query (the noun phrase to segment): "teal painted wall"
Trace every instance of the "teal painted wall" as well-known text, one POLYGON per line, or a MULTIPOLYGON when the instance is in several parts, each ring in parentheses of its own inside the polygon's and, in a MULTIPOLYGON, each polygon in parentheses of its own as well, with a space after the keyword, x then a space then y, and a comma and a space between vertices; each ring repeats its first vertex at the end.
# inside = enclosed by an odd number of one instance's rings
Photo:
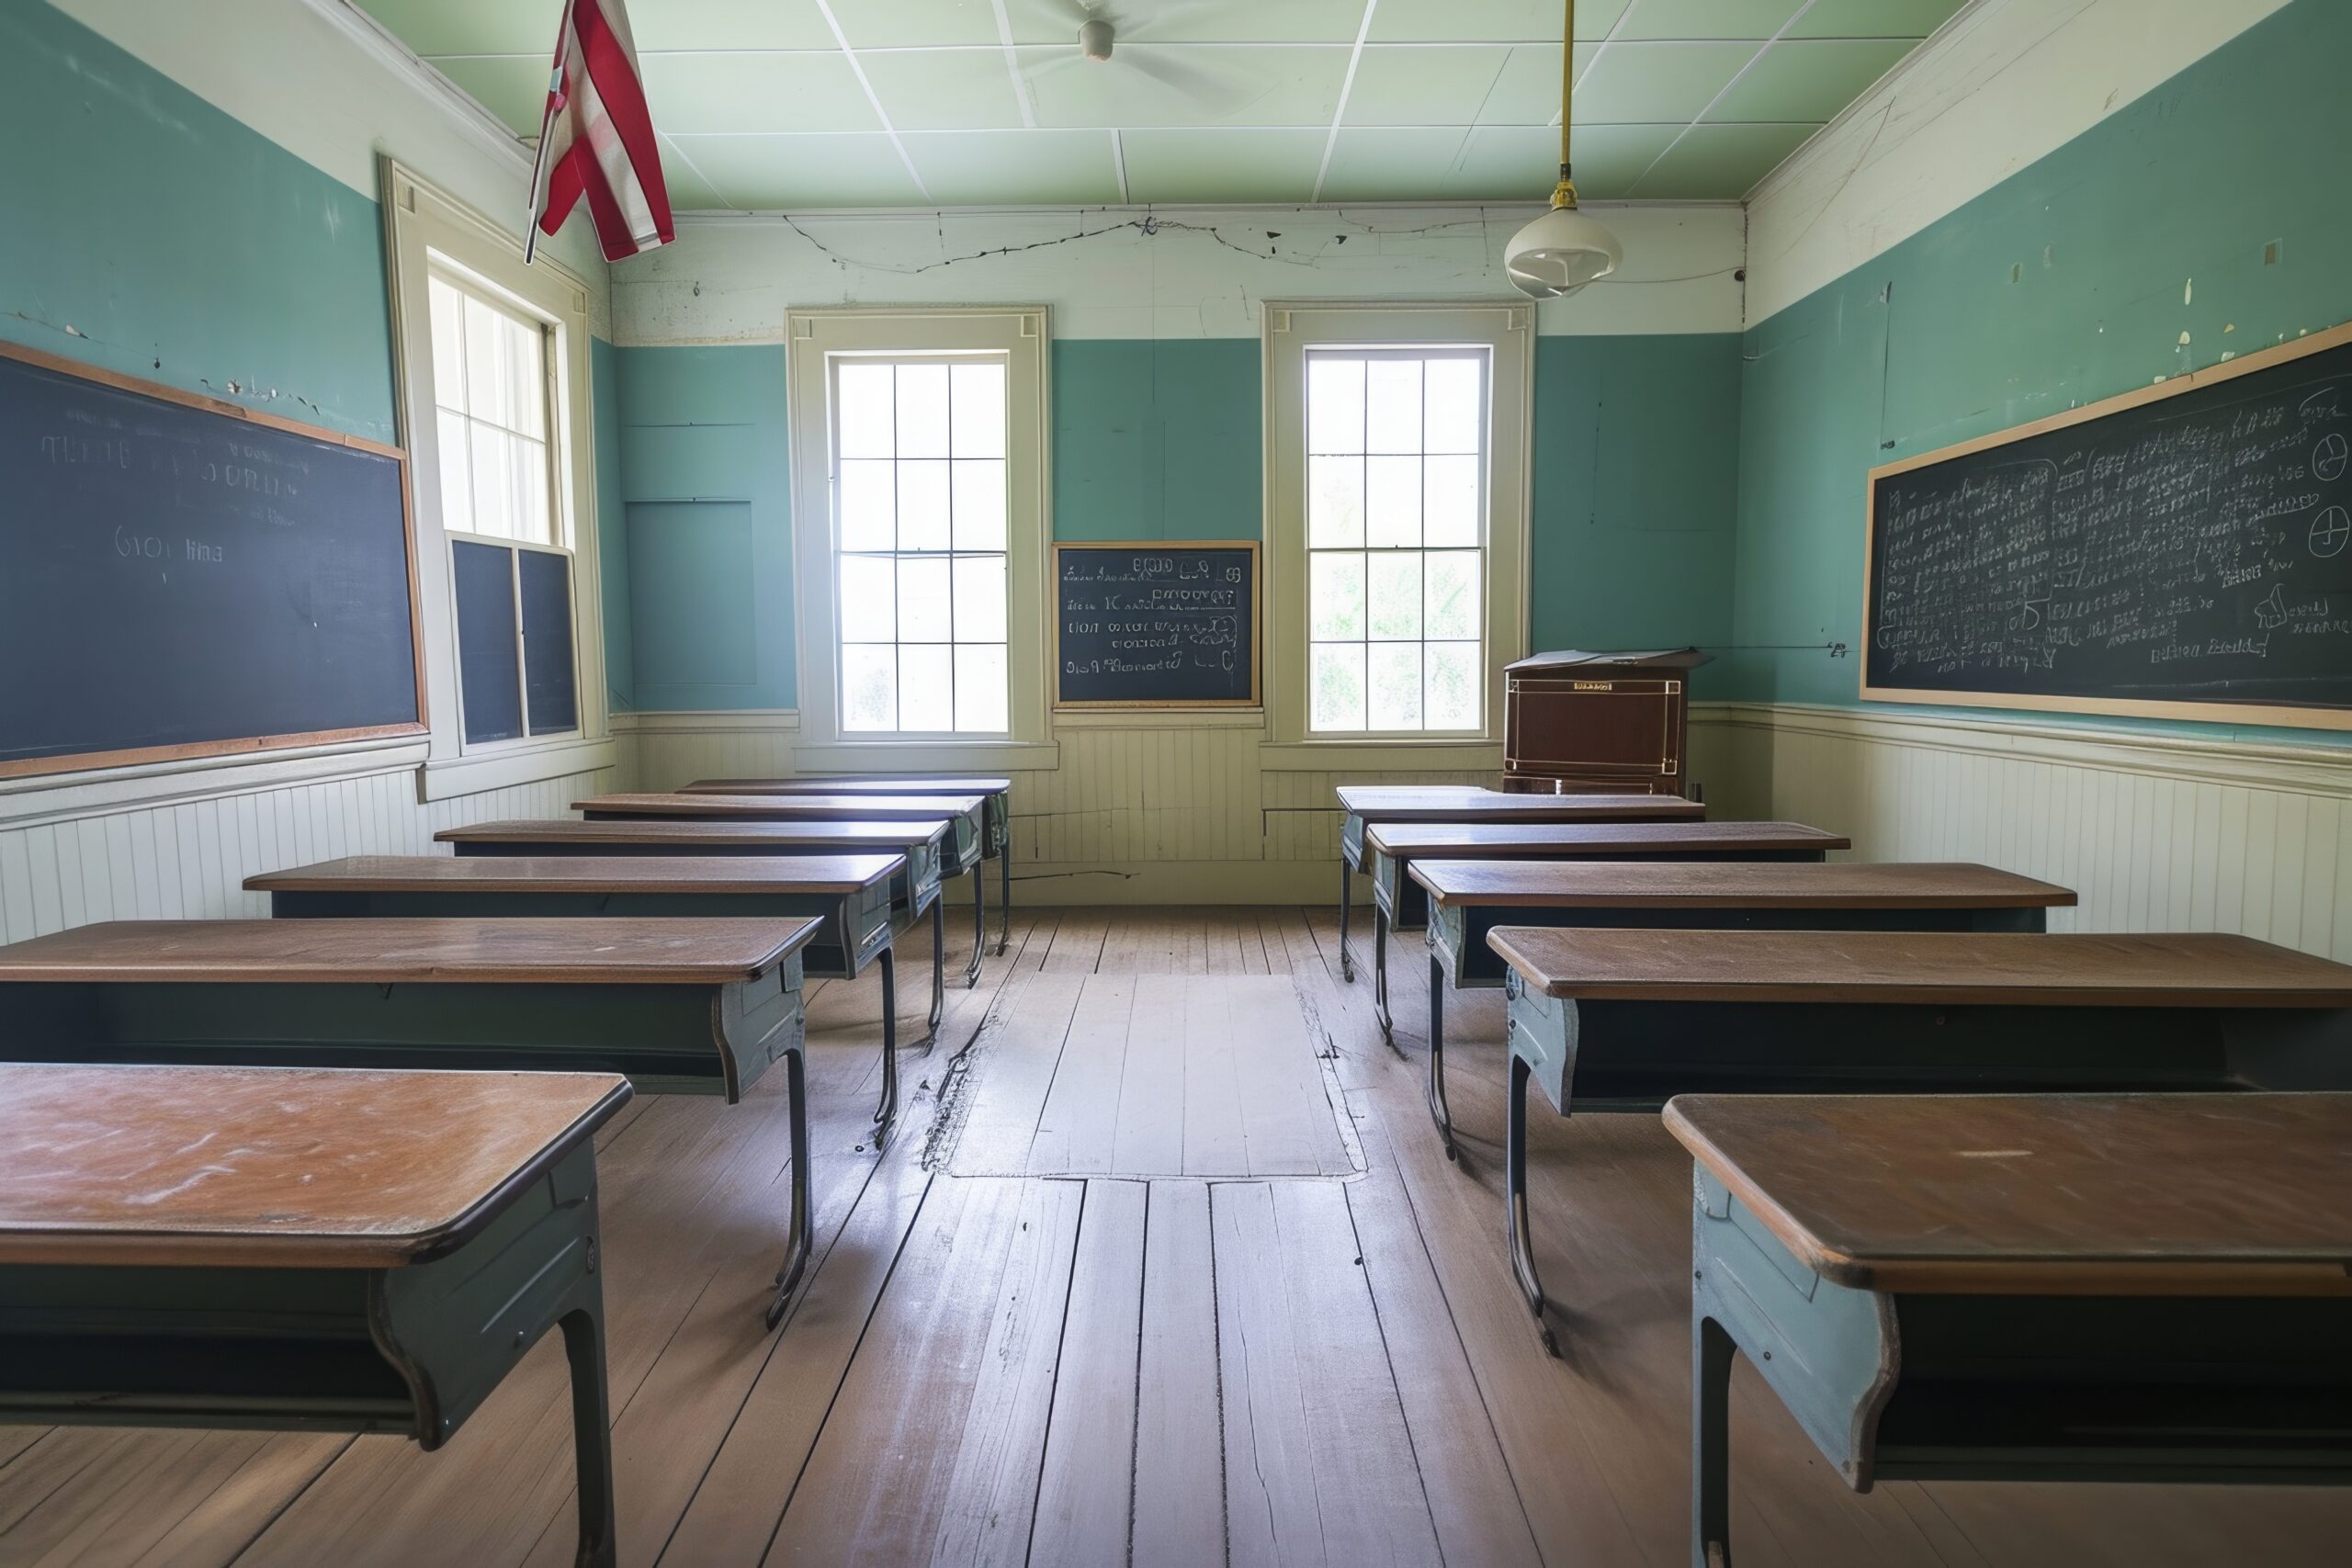
POLYGON ((0 3, 0 337, 122 372, 389 443, 397 437, 384 251, 377 204, 275 144, 43 3, 0 3))
MULTIPOLYGON (((1750 330, 1742 394, 1734 640, 1747 645, 1860 641, 1865 475, 1872 465, 1994 432, 2352 318, 2352 206, 2338 176, 2352 137, 2352 100, 2341 74, 2352 53, 2352 7, 2335 0, 2299 0, 2143 97, 1891 251, 1750 330), (2264 247, 2282 241, 2278 265, 2265 265, 2264 247)), ((1856 660, 1761 650, 1739 656, 1718 690, 1745 699, 1854 705, 1859 700, 1856 660)), ((2322 743, 2352 743, 2320 731, 2238 729, 2233 732, 2322 743)), ((2211 733, 2226 726, 2144 726, 2211 733)))
POLYGON ((1064 340, 1052 345, 1054 536, 1067 540, 1182 539, 1259 539, 1262 536, 1261 352, 1256 340, 1064 340))
MULTIPOLYGON (((1533 444, 1532 635, 1538 647, 1722 643, 1728 641, 1741 346, 1737 335, 1539 339, 1533 444)), ((626 559, 627 615, 608 617, 608 652, 634 706, 650 710, 790 707, 795 694, 784 350, 765 348, 629 347, 615 353, 625 525, 605 539, 626 559)), ((1255 340, 1067 340, 1053 345, 1053 502, 1057 539, 1259 538, 1262 534, 1261 349, 1255 340)))
POLYGON ((627 348, 616 350, 619 468, 633 706, 655 711, 788 708, 796 703, 788 449, 785 408, 785 350, 770 346, 627 348))
POLYGON ((634 661, 627 518, 622 480, 622 448, 617 350, 603 339, 591 339, 591 371, 602 613, 606 659, 609 711, 625 713, 635 706, 634 661))

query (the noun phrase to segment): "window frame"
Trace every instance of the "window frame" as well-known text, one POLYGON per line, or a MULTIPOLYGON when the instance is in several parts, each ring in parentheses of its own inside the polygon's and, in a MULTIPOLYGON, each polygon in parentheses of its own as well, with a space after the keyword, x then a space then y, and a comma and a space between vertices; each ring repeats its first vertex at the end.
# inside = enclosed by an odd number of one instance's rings
MULTIPOLYGON (((386 157, 380 162, 398 403, 411 461, 432 729, 421 791, 425 801, 613 767, 603 643, 591 378, 590 285, 542 249, 526 265, 520 239, 386 157), (546 335, 549 540, 520 540, 449 527, 444 516, 430 290, 436 274, 475 291, 505 311, 539 322, 546 335), (469 744, 464 738, 453 547, 458 541, 564 553, 571 561, 572 662, 578 724, 568 730, 531 735, 526 698, 524 736, 469 744)), ((518 625, 517 669, 527 669, 518 625)))
POLYGON ((1046 626, 1050 514, 1050 401, 1047 310, 1043 306, 922 309, 811 309, 786 312, 787 394, 793 504, 795 601, 800 738, 795 754, 820 769, 965 767, 1009 770, 1053 766, 1046 626), (1007 593, 1008 732, 1001 734, 848 731, 842 725, 838 553, 833 531, 833 357, 968 356, 999 355, 1006 366, 1007 593))
POLYGON ((1266 491, 1267 744, 1261 748, 1261 767, 1315 770, 1381 765, 1455 769, 1500 766, 1503 668, 1526 653, 1534 317, 1532 306, 1514 302, 1454 301, 1350 305, 1268 303, 1262 330, 1266 491), (1475 731, 1316 731, 1310 728, 1306 368, 1309 350, 1349 348, 1391 349, 1480 347, 1488 353, 1486 499, 1480 637, 1483 646, 1480 728, 1475 731))

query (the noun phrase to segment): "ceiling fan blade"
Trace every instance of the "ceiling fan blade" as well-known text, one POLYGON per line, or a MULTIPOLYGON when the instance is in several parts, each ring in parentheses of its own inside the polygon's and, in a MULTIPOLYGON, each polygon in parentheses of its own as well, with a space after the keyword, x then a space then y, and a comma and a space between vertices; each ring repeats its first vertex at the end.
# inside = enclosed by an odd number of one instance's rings
POLYGON ((1245 89, 1230 79, 1170 58, 1148 45, 1118 52, 1114 60, 1221 113, 1239 107, 1249 96, 1245 89))

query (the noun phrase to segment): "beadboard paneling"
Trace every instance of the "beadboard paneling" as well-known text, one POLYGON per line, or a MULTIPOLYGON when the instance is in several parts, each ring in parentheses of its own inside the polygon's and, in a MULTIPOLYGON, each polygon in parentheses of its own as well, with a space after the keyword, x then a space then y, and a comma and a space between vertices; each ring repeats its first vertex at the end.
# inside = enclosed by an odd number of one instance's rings
POLYGON ((351 854, 435 853, 435 831, 468 821, 567 815, 573 799, 616 786, 615 771, 605 770, 420 804, 412 766, 71 818, 0 831, 0 940, 13 942, 76 925, 106 919, 266 916, 267 899, 242 890, 243 880, 257 873, 351 854))
POLYGON ((1790 818, 1850 835, 1859 859, 1978 861, 2075 888, 2081 906, 2051 913, 2053 931, 2230 931, 2352 961, 2352 751, 2228 742, 2164 735, 1788 705, 1710 705, 1693 710, 1693 749, 1719 758, 1742 808, 1716 813, 1790 818))

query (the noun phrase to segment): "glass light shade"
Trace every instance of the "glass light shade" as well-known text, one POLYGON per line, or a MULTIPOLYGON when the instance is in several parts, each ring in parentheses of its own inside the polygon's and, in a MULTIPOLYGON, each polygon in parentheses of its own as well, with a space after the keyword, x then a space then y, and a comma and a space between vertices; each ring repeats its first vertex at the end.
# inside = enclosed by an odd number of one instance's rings
POLYGON ((1566 296, 1613 273, 1623 261, 1622 246, 1604 225, 1574 208, 1555 208, 1522 228, 1511 240, 1506 253, 1507 273, 1514 287, 1536 299, 1566 296))

